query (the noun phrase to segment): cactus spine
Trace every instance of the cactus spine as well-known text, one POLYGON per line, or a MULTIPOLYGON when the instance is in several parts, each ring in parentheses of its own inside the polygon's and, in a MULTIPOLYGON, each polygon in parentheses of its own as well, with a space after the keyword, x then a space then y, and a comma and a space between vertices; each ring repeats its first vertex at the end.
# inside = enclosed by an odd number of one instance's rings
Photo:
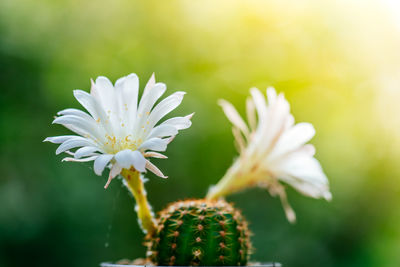
POLYGON ((250 248, 249 233, 246 222, 239 211, 233 208, 233 206, 222 200, 217 201, 199 200, 187 200, 173 203, 161 212, 157 222, 157 229, 154 234, 148 236, 148 255, 151 261, 156 264, 162 266, 169 265, 182 266, 186 265, 215 266, 229 266, 246 265, 250 248))

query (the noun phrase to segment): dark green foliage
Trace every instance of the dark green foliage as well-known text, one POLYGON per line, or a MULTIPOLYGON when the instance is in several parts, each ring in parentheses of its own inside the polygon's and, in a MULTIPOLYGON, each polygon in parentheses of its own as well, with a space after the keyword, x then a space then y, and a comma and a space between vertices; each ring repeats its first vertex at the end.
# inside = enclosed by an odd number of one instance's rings
POLYGON ((249 233, 246 222, 238 210, 234 209, 231 205, 224 201, 190 200, 174 202, 161 212, 158 221, 158 227, 157 231, 153 236, 149 237, 148 248, 148 255, 155 264, 163 266, 167 265, 184 266, 192 265, 211 266, 219 266, 223 265, 227 266, 246 265, 250 248, 249 233))

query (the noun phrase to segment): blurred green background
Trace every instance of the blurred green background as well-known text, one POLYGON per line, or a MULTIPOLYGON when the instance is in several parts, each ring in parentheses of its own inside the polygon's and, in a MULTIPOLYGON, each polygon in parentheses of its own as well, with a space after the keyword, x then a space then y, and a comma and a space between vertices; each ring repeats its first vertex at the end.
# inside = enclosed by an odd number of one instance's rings
POLYGON ((149 173, 147 187, 150 200, 157 212, 171 201, 192 197, 203 197, 210 185, 217 182, 236 156, 229 123, 216 103, 219 98, 224 98, 234 103, 243 112, 248 89, 253 86, 263 89, 271 85, 284 92, 290 102, 297 121, 307 121, 314 124, 318 134, 311 142, 316 146, 318 158, 330 180, 333 199, 332 203, 303 197, 292 189, 288 190, 289 199, 299 218, 295 226, 288 223, 278 199, 257 188, 229 197, 251 222, 255 252, 252 259, 260 261, 277 261, 289 266, 400 266, 400 162, 400 7, 393 1, 187 1, 139 1, 125 0, 103 1, 0 0, 0 8, 0 266, 96 266, 101 262, 143 256, 142 235, 137 223, 133 200, 119 181, 114 181, 107 191, 102 188, 107 176, 97 177, 88 163, 61 163, 62 155, 55 156, 56 145, 41 142, 45 137, 66 134, 69 130, 51 124, 55 112, 68 107, 80 107, 71 94, 74 88, 89 90, 91 79, 103 74, 113 81, 132 72, 138 73, 142 87, 154 71, 158 80, 167 83, 169 94, 180 89, 188 92, 182 104, 172 115, 196 112, 191 128, 182 132, 168 148, 169 159, 154 161, 170 179, 164 180, 149 173))

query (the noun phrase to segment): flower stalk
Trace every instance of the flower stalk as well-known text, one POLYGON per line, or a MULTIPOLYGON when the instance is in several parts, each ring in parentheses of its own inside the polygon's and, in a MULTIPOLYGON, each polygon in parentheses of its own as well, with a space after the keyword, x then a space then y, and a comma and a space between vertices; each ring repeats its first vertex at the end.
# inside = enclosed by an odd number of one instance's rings
POLYGON ((121 172, 122 177, 124 178, 125 184, 134 197, 136 201, 136 210, 138 217, 139 223, 142 229, 145 233, 152 234, 155 232, 156 226, 155 228, 154 214, 150 205, 147 199, 147 194, 144 187, 144 183, 140 173, 133 168, 129 169, 123 169, 121 172))
POLYGON ((248 185, 252 175, 241 168, 240 161, 237 160, 227 171, 225 175, 221 179, 218 183, 210 188, 206 196, 206 199, 211 200, 216 200, 222 198, 235 192, 240 191, 244 187, 248 185))

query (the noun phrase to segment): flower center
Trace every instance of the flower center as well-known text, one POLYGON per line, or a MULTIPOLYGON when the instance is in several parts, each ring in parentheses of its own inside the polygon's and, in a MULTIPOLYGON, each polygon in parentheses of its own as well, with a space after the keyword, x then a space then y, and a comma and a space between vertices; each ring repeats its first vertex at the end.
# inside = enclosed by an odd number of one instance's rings
POLYGON ((107 141, 105 142, 104 147, 105 152, 112 154, 114 154, 118 152, 126 149, 135 150, 141 145, 143 141, 141 138, 137 139, 132 139, 132 135, 128 135, 122 138, 118 138, 114 135, 110 135, 106 134, 106 137, 105 135, 107 141))

